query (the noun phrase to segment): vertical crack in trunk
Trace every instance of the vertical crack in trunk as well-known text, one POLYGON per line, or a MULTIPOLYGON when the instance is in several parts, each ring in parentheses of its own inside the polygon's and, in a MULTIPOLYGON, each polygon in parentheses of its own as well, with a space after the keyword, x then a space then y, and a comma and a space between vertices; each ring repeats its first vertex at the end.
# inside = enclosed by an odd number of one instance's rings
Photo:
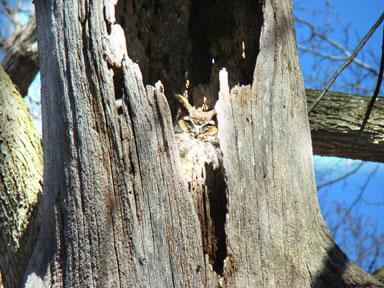
POLYGON ((227 257, 226 234, 225 230, 227 210, 227 202, 225 174, 222 159, 222 154, 217 143, 198 140, 185 133, 176 134, 176 141, 178 145, 181 161, 182 175, 187 182, 189 190, 194 198, 195 210, 199 217, 202 238, 203 250, 206 261, 206 266, 210 272, 214 271, 217 276, 222 277, 224 270, 224 261, 227 257))
POLYGON ((206 235, 203 234, 205 243, 204 248, 208 251, 204 251, 209 254, 210 263, 217 274, 221 276, 223 275, 224 267, 224 261, 227 256, 226 235, 225 228, 227 209, 226 185, 224 177, 225 175, 221 159, 219 161, 219 167, 214 168, 213 163, 205 164, 206 178, 205 184, 207 188, 206 193, 207 198, 203 197, 204 202, 206 206, 204 210, 207 214, 203 215, 210 220, 203 226, 202 224, 202 229, 206 229, 206 235))

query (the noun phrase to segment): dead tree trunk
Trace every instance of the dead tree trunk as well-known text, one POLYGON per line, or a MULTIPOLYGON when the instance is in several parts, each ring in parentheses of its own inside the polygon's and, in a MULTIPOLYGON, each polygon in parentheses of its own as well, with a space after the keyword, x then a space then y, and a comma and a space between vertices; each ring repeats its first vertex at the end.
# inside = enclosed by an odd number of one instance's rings
POLYGON ((28 287, 53 285, 73 287, 179 287, 204 286, 205 276, 199 224, 193 208, 193 201, 178 173, 178 154, 175 146, 169 109, 160 87, 156 89, 150 86, 144 87, 138 66, 130 61, 125 51, 124 37, 118 25, 114 24, 114 1, 104 1, 105 7, 98 1, 67 1, 36 1, 36 10, 41 67, 44 147, 44 187, 42 212, 42 227, 36 248, 30 263, 26 283, 28 287))
POLYGON ((230 74, 229 84, 253 82, 251 86, 234 87, 231 91, 224 76, 221 83, 218 109, 219 135, 226 185, 223 189, 226 215, 220 220, 224 231, 224 253, 213 272, 204 258, 200 224, 189 191, 179 172, 180 161, 174 139, 170 113, 161 85, 144 87, 142 76, 138 66, 132 62, 125 48, 124 32, 115 22, 113 1, 50 1, 36 0, 36 11, 43 95, 43 119, 45 174, 41 214, 42 227, 26 277, 26 287, 36 287, 52 285, 74 287, 320 287, 380 286, 378 282, 352 264, 333 242, 321 216, 317 201, 313 172, 312 153, 305 94, 297 58, 290 1, 241 1, 235 5, 230 1, 209 2, 155 1, 154 7, 145 1, 119 1, 118 5, 146 10, 146 14, 127 17, 125 34, 133 33, 138 42, 127 40, 128 46, 135 45, 149 65, 143 69, 145 82, 156 78, 158 68, 164 74, 165 92, 178 90, 185 79, 173 71, 189 71, 193 86, 200 91, 214 91, 218 89, 218 81, 210 81, 220 66, 226 66, 230 74), (172 67, 181 52, 185 58, 178 67, 172 67), (215 67, 205 66, 213 54, 217 60, 215 67), (199 36, 204 26, 215 31, 199 36), (132 25, 131 20, 146 19, 141 25, 132 25), (154 52, 154 47, 164 49, 164 53, 154 52), (153 79, 144 71, 153 71, 153 79), (166 30, 175 27, 176 34, 166 30))

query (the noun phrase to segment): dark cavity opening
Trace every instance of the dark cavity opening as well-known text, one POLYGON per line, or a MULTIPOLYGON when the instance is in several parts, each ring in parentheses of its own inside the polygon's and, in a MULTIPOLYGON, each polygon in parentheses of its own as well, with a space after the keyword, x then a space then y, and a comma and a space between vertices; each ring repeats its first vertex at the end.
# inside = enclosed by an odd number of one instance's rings
POLYGON ((201 105, 203 97, 207 98, 209 106, 213 107, 217 99, 218 85, 218 73, 221 68, 225 67, 229 73, 229 85, 251 83, 259 47, 260 29, 263 21, 262 16, 262 1, 244 0, 233 1, 229 0, 198 0, 184 1, 180 0, 170 1, 159 0, 155 1, 138 1, 128 0, 119 2, 116 9, 118 23, 122 25, 125 31, 129 56, 140 66, 145 84, 154 84, 157 80, 161 80, 165 88, 165 93, 169 101, 172 111, 176 112, 177 104, 174 98, 174 93, 182 93, 185 89, 186 73, 190 83, 189 93, 191 102, 196 106, 201 105), (245 59, 243 55, 243 42, 245 50, 245 59))
POLYGON ((222 67, 226 67, 229 72, 229 78, 230 85, 251 83, 257 54, 259 50, 258 46, 262 16, 261 5, 254 1, 242 0, 238 1, 226 0, 192 0, 191 5, 191 16, 189 30, 192 46, 190 71, 192 83, 199 84, 208 84, 217 83, 218 72, 222 67))
POLYGON ((208 254, 210 263, 217 274, 223 275, 224 264, 224 260, 227 256, 226 235, 225 229, 227 209, 227 201, 225 175, 222 164, 218 168, 214 168, 212 163, 205 165, 206 173, 206 182, 205 184, 207 188, 206 194, 203 195, 204 209, 204 215, 201 215, 201 220, 203 244, 204 253, 208 254))

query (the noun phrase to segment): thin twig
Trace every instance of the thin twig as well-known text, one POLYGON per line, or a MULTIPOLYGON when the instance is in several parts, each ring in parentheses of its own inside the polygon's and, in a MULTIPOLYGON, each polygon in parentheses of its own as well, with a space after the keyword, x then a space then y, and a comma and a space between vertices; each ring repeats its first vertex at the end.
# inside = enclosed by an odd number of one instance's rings
POLYGON ((338 182, 347 178, 351 175, 352 175, 358 171, 365 163, 366 162, 360 162, 355 168, 339 177, 336 178, 319 184, 318 186, 317 184, 317 189, 319 190, 327 186, 338 182))
MULTIPOLYGON (((298 45, 299 49, 305 52, 307 52, 320 57, 327 58, 332 61, 346 61, 349 56, 350 58, 351 54, 345 47, 344 48, 341 44, 330 38, 325 34, 318 31, 316 27, 308 21, 301 18, 295 17, 295 21, 301 24, 305 25, 310 29, 312 34, 311 38, 315 36, 319 37, 323 41, 342 53, 345 57, 330 55, 324 53, 311 48, 304 47, 303 45, 298 45)), ((379 72, 368 64, 361 60, 356 57, 351 60, 355 64, 359 67, 363 68, 376 75, 378 75, 379 72)), ((349 34, 345 33, 347 36, 349 34)))
POLYGON ((298 49, 304 52, 307 52, 312 54, 316 56, 319 56, 326 59, 333 61, 341 61, 346 59, 346 58, 342 56, 338 56, 324 53, 315 49, 311 48, 309 48, 305 46, 298 44, 298 49))
POLYGON ((311 112, 317 105, 320 101, 326 94, 333 83, 339 75, 352 61, 356 56, 361 49, 366 43, 374 32, 380 25, 383 22, 384 18, 384 13, 382 13, 378 20, 375 23, 364 37, 348 59, 339 67, 335 73, 331 78, 327 84, 325 88, 319 96, 310 107, 308 111, 308 113, 312 113, 311 112))
POLYGON ((380 167, 379 165, 376 165, 372 171, 366 178, 364 183, 362 187, 360 187, 360 191, 355 199, 348 208, 341 219, 335 227, 334 226, 333 233, 334 237, 335 237, 339 228, 346 220, 349 216, 353 208, 360 202, 363 197, 367 187, 369 184, 372 178, 376 173, 380 167))
MULTIPOLYGON (((367 205, 374 206, 382 206, 384 205, 384 201, 375 201, 367 200, 366 198, 362 198, 362 202, 367 205)), ((379 192, 376 192, 372 194, 379 195, 379 192)))
POLYGON ((357 143, 361 136, 367 123, 375 102, 377 98, 380 91, 381 86, 384 72, 384 27, 383 29, 382 50, 381 56, 380 67, 379 73, 376 85, 375 90, 371 99, 367 107, 365 115, 358 134, 355 139, 351 146, 352 148, 357 143))

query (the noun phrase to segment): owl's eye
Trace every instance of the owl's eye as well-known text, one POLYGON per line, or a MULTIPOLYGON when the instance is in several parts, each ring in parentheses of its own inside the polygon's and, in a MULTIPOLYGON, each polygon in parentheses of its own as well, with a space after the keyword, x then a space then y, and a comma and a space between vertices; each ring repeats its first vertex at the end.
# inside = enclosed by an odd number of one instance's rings
POLYGON ((206 126, 202 127, 202 132, 205 133, 209 130, 210 126, 206 126))
POLYGON ((178 121, 179 127, 185 132, 190 133, 192 130, 192 122, 188 119, 182 119, 178 121))
POLYGON ((207 122, 206 122, 201 125, 201 127, 205 129, 206 127, 215 126, 216 125, 215 121, 211 120, 207 122))
POLYGON ((209 135, 213 135, 217 133, 217 128, 213 125, 208 125, 210 126, 205 126, 204 129, 204 134, 209 135))

